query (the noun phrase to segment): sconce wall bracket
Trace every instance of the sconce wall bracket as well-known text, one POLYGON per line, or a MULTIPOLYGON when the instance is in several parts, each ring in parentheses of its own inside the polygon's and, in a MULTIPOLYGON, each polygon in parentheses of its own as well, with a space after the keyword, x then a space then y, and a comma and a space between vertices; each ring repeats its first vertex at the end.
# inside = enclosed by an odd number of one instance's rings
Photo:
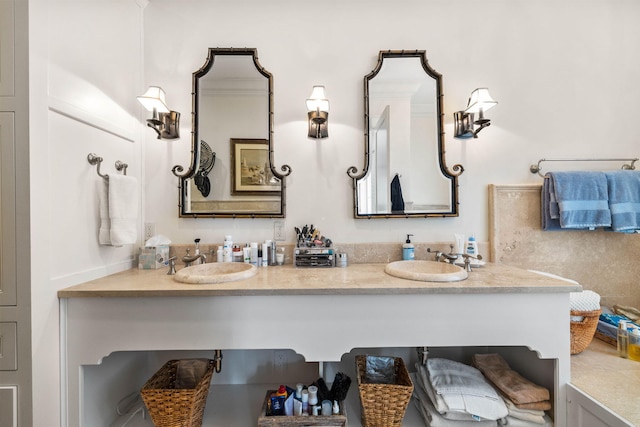
POLYGON ((157 134, 157 139, 175 139, 179 138, 179 127, 180 113, 175 111, 171 111, 167 113, 157 113, 157 117, 152 118, 147 120, 147 126, 153 129, 157 134))
POLYGON ((328 112, 315 110, 317 111, 308 111, 308 138, 320 139, 328 137, 328 112))

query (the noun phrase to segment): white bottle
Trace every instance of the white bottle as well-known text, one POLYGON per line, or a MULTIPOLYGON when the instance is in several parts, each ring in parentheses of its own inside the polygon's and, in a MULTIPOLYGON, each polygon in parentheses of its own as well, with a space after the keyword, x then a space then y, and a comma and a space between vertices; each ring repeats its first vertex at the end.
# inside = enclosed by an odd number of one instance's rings
POLYGON ((222 246, 218 246, 216 254, 216 260, 218 263, 222 263, 223 261, 223 248, 222 246))
POLYGON ((230 235, 226 235, 225 238, 223 245, 223 262, 233 262, 233 248, 232 250, 233 245, 232 236, 230 235))
POLYGON ((269 265, 269 256, 270 246, 271 245, 266 242, 262 244, 262 262, 260 266, 265 267, 269 265))
POLYGON ((465 253, 472 256, 477 257, 478 255, 478 250, 477 243, 474 236, 472 235, 471 235, 468 240, 465 253))
POLYGON ((257 242, 251 242, 250 246, 251 252, 251 264, 257 266, 258 266, 258 246, 257 242))

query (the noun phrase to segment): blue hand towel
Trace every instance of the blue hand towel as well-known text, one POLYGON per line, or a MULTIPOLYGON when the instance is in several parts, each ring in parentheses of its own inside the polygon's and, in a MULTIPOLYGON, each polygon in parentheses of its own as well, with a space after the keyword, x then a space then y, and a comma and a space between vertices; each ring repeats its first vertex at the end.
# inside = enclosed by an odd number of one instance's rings
POLYGON ((553 172, 549 174, 552 180, 560 212, 560 224, 562 228, 583 229, 594 229, 598 227, 611 227, 611 215, 608 202, 607 177, 603 172, 553 172))
POLYGON ((640 171, 620 170, 605 173, 608 182, 609 202, 609 206, 612 218, 612 230, 619 232, 634 232, 640 228, 640 171))
POLYGON ((555 199, 555 195, 553 185, 553 181, 549 175, 547 174, 544 179, 541 195, 541 201, 542 213, 541 211, 542 229, 545 231, 558 231, 562 230, 559 219, 559 210, 557 202, 555 199), (555 218, 553 213, 554 209, 557 214, 555 218))

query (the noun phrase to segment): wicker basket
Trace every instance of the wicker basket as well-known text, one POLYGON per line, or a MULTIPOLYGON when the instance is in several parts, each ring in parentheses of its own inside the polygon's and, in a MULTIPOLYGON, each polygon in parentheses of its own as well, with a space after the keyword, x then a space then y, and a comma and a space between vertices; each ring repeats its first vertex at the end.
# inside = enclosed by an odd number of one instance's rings
POLYGON ((180 360, 170 360, 147 381, 141 391, 142 398, 150 414, 155 427, 201 427, 209 388, 214 368, 214 361, 209 359, 207 370, 196 386, 191 389, 175 389, 177 367, 180 360))
POLYGON ((412 395, 413 389, 413 384, 410 378, 402 358, 395 358, 394 361, 396 373, 396 384, 373 384, 364 382, 366 369, 366 355, 358 355, 356 358, 357 381, 360 394, 362 427, 392 427, 401 426, 405 413, 408 404, 412 395))
POLYGON ((601 310, 587 311, 572 311, 570 311, 570 316, 579 316, 583 317, 583 320, 578 322, 574 321, 570 321, 571 343, 571 354, 577 354, 586 349, 593 339, 597 326, 601 310))

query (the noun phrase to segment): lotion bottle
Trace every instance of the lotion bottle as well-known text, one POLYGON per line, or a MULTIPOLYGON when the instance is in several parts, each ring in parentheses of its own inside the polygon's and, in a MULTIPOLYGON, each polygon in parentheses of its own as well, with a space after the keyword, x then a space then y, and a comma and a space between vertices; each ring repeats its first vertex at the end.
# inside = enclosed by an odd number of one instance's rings
POLYGON ((467 245, 466 248, 466 254, 472 256, 477 257, 478 253, 478 249, 477 244, 475 237, 472 234, 468 239, 467 245))
POLYGON ((402 246, 403 250, 403 260, 414 260, 415 258, 415 249, 413 244, 410 239, 410 237, 414 235, 410 234, 407 234, 407 238, 405 242, 402 246))

